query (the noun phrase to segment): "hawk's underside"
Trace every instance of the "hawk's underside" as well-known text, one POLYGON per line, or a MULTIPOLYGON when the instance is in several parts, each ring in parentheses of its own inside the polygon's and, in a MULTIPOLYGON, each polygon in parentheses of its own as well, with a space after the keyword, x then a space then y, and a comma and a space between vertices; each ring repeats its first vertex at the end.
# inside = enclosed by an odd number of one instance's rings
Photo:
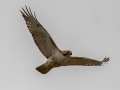
POLYGON ((109 60, 109 58, 105 58, 101 61, 96 60, 84 57, 72 57, 72 52, 69 50, 67 50, 61 51, 57 46, 50 35, 47 31, 38 21, 36 17, 35 13, 34 11, 34 16, 32 13, 30 8, 29 6, 29 10, 25 5, 26 9, 26 10, 22 8, 23 11, 19 11, 21 12, 23 17, 26 22, 28 28, 30 32, 31 33, 34 40, 34 41, 38 47, 39 49, 42 53, 47 59, 46 63, 45 63, 35 69, 43 74, 47 74, 45 73, 49 72, 52 68, 56 67, 65 66, 74 65, 91 66, 98 66, 102 65, 103 62, 108 62, 109 60))

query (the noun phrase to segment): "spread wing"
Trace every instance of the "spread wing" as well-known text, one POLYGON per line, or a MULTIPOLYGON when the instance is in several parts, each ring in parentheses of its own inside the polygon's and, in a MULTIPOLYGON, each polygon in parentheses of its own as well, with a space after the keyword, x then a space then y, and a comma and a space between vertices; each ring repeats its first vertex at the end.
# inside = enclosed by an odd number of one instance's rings
POLYGON ((43 54, 46 58, 48 58, 53 54, 55 54, 53 53, 57 50, 59 50, 55 43, 54 42, 50 35, 46 30, 38 21, 36 17, 35 13, 34 11, 34 16, 32 13, 30 8, 30 6, 28 11, 28 9, 25 5, 26 9, 25 11, 22 7, 22 10, 24 10, 19 12, 21 12, 23 17, 26 22, 28 28, 30 32, 31 33, 34 40, 39 49, 43 54))
POLYGON ((68 61, 63 65, 62 66, 75 65, 89 66, 100 66, 103 62, 107 62, 111 59, 107 58, 104 58, 103 61, 100 61, 88 58, 84 57, 70 57, 68 61))

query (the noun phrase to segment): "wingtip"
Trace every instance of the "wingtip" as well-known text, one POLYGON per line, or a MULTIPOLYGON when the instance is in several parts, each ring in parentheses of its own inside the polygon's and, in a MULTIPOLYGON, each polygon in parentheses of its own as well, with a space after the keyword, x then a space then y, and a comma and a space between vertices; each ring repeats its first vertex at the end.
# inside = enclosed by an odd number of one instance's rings
POLYGON ((26 4, 25 7, 27 7, 26 4))
POLYGON ((110 57, 105 57, 102 62, 106 62, 105 63, 109 61, 110 61, 110 57))

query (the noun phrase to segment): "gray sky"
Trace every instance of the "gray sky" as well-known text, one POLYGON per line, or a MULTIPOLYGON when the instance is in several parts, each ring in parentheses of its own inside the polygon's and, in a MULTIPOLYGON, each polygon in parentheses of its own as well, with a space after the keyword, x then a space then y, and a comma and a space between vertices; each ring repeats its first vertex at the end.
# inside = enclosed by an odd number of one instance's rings
POLYGON ((119 52, 120 54, 120 1, 118 0, 30 0, 2 0, 0 4, 0 31, 1 29, 0 38, 0 90, 119 90, 120 88, 120 64, 119 66, 120 61, 120 57, 119 52), (72 51, 74 56, 82 56, 91 58, 99 60, 103 60, 104 57, 110 57, 111 60, 103 66, 99 67, 92 67, 74 66, 62 67, 51 70, 48 74, 44 75, 36 71, 35 68, 40 65, 44 63, 46 59, 41 53, 38 49, 33 40, 27 28, 24 20, 19 10, 21 10, 21 7, 25 8, 25 5, 30 6, 32 10, 36 12, 36 15, 39 21, 47 30, 50 34, 57 45, 61 50, 68 49, 72 51))

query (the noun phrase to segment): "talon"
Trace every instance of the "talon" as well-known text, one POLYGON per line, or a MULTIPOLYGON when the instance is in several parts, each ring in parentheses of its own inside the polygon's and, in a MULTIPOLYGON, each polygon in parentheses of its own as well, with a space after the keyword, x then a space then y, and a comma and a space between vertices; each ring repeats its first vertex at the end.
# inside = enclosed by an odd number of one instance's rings
POLYGON ((54 65, 57 64, 57 60, 55 59, 53 59, 54 63, 54 65))
POLYGON ((57 60, 54 60, 54 65, 57 64, 57 60))
POLYGON ((53 61, 54 65, 57 64, 57 61, 55 57, 53 55, 51 58, 53 61))

